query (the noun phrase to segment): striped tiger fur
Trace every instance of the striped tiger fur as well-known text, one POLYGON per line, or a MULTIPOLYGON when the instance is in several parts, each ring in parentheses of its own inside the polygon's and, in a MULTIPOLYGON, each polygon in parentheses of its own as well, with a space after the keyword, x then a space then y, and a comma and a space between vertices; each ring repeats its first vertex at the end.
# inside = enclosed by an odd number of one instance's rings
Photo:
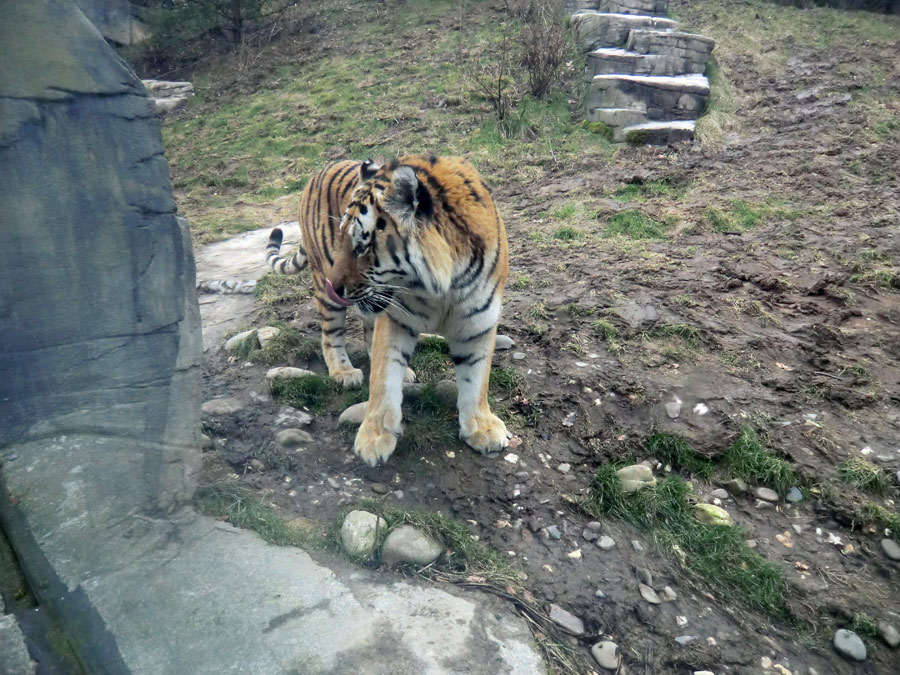
POLYGON ((370 396, 353 451, 372 466, 392 455, 401 429, 402 384, 413 375, 407 366, 421 332, 438 332, 448 340, 457 378, 460 437, 470 446, 483 453, 497 452, 508 444, 505 424, 489 410, 487 390, 495 337, 508 270, 508 247, 504 224, 484 181, 467 161, 455 157, 404 156, 381 167, 370 162, 337 162, 326 167, 309 182, 301 198, 300 219, 303 240, 300 248, 290 259, 279 256, 283 233, 274 229, 267 248, 267 261, 275 272, 292 273, 311 265, 317 311, 321 317, 323 353, 331 376, 348 386, 360 385, 363 373, 351 365, 344 342, 346 308, 353 304, 362 316, 371 363, 370 396))

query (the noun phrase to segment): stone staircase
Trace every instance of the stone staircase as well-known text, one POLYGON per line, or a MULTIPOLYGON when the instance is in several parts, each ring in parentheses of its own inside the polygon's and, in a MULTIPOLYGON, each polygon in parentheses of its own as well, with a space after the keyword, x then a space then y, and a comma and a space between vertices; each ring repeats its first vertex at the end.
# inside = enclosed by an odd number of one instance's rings
POLYGON ((709 82, 703 74, 715 43, 710 37, 678 31, 678 23, 665 17, 668 0, 566 0, 564 9, 571 14, 571 25, 576 42, 586 56, 585 77, 590 83, 587 99, 587 119, 591 122, 600 122, 612 128, 613 140, 637 143, 661 144, 692 139, 696 120, 704 112, 709 96, 709 82))

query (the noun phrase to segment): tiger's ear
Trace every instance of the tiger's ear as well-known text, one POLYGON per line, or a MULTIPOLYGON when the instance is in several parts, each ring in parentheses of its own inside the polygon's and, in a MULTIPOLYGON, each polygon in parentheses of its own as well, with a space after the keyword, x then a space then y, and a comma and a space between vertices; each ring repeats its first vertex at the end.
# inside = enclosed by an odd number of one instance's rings
POLYGON ((372 160, 368 159, 362 163, 359 168, 359 182, 364 182, 374 177, 381 167, 372 160))
POLYGON ((392 178, 392 190, 387 196, 385 205, 387 211, 397 223, 401 223, 410 227, 414 226, 417 218, 423 221, 430 220, 433 214, 433 204, 431 196, 426 187, 418 181, 413 169, 408 166, 401 166, 393 171, 392 178))

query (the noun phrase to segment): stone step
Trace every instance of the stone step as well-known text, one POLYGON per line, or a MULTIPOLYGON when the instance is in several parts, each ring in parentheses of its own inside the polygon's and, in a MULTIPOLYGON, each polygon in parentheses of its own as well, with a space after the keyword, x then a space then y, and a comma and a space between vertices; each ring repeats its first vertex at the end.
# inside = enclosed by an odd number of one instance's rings
POLYGON ((635 144, 654 145, 665 145, 671 143, 686 141, 691 141, 693 138, 696 120, 669 120, 667 121, 653 121, 624 127, 614 128, 613 140, 619 142, 624 141, 635 144))
POLYGON ((625 48, 631 51, 644 54, 663 54, 685 59, 701 62, 705 65, 715 45, 715 41, 711 38, 702 35, 684 32, 646 29, 636 28, 631 31, 626 42, 625 48))
POLYGON ((609 74, 602 74, 594 77, 591 81, 587 109, 591 110, 595 108, 621 108, 645 110, 649 121, 696 119, 704 110, 709 97, 709 80, 703 75, 685 75, 673 77, 609 74))
POLYGON ((638 29, 662 31, 677 30, 678 22, 661 17, 616 13, 605 13, 590 11, 583 11, 575 14, 571 17, 571 26, 575 37, 576 43, 583 52, 588 52, 604 47, 625 47, 630 34, 634 30, 638 29))
POLYGON ((618 48, 601 48, 588 53, 586 58, 585 79, 590 80, 598 74, 620 74, 662 76, 673 76, 687 74, 702 74, 705 69, 705 62, 701 62, 665 54, 651 54, 639 53, 618 48))
POLYGON ((633 14, 640 15, 666 16, 668 7, 668 0, 565 0, 564 9, 567 14, 588 10, 609 13, 633 14))
POLYGON ((587 119, 591 122, 601 122, 615 129, 645 123, 648 121, 646 111, 638 108, 595 108, 588 111, 587 119))

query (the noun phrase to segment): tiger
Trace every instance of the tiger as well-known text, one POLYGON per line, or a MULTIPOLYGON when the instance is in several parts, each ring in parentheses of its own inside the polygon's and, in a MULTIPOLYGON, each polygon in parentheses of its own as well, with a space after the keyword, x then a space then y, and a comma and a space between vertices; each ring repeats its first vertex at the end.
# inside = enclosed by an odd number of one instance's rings
POLYGON ((352 365, 344 345, 346 308, 354 306, 361 316, 371 365, 368 402, 352 451, 370 466, 387 461, 394 451, 401 431, 403 383, 415 379, 408 365, 421 333, 439 333, 447 340, 458 386, 459 438, 482 454, 493 454, 508 446, 507 426, 489 409, 488 386, 496 333, 508 274, 508 242, 503 220, 484 180, 466 159, 429 155, 407 155, 381 165, 370 161, 340 161, 329 164, 308 182, 301 197, 299 214, 302 242, 290 258, 279 255, 284 235, 278 227, 271 232, 266 251, 267 264, 277 273, 290 275, 310 265, 316 310, 321 320, 322 351, 330 376, 347 388, 362 385, 362 371, 352 365))

